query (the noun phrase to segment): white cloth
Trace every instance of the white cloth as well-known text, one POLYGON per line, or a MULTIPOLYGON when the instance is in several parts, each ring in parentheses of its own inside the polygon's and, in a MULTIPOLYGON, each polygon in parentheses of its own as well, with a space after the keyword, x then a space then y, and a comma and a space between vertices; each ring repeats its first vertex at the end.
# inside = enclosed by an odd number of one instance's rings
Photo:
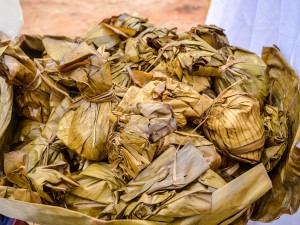
MULTIPOLYGON (((212 0, 206 21, 208 25, 213 24, 223 28, 231 45, 239 46, 254 52, 259 55, 261 55, 262 47, 267 46, 277 45, 290 64, 300 76, 300 0, 212 0)), ((300 209, 295 215, 283 215, 279 219, 268 224, 275 225, 300 225, 300 209)), ((249 221, 248 225, 267 225, 264 223, 249 221)))
POLYGON ((206 24, 214 24, 223 28, 224 28, 231 45, 239 46, 254 52, 259 55, 261 55, 262 47, 267 46, 277 45, 287 60, 300 76, 300 0, 212 0, 208 15, 206 20, 206 24))
POLYGON ((8 38, 12 39, 17 36, 23 24, 23 16, 22 11, 19 0, 0 0, 0 32, 4 33, 8 38))

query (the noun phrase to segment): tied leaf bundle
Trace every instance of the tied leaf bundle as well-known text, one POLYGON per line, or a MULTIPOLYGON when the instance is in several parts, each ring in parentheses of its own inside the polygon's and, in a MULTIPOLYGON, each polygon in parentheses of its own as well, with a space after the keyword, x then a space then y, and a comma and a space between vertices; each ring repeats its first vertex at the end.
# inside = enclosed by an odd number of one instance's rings
POLYGON ((159 146, 158 142, 160 139, 176 130, 176 123, 173 111, 170 105, 163 103, 138 103, 135 108, 134 111, 136 115, 125 115, 119 120, 126 124, 122 125, 118 123, 119 131, 112 134, 109 140, 110 141, 109 156, 109 161, 118 175, 129 180, 136 177, 141 171, 149 165, 157 154, 159 146))
POLYGON ((266 66, 264 62, 260 57, 253 53, 243 49, 236 47, 230 46, 223 49, 225 57, 227 58, 226 64, 220 67, 221 75, 215 79, 214 84, 214 89, 217 94, 219 94, 224 90, 230 86, 232 86, 233 89, 245 92, 256 98, 259 102, 262 110, 264 105, 264 101, 268 94, 268 86, 269 82, 266 73, 266 66))
POLYGON ((228 155, 236 160, 251 163, 258 163, 261 157, 265 140, 263 120, 260 114, 260 109, 258 101, 256 99, 245 93, 233 90, 229 90, 220 94, 216 100, 204 125, 205 134, 216 146, 224 155, 228 155))

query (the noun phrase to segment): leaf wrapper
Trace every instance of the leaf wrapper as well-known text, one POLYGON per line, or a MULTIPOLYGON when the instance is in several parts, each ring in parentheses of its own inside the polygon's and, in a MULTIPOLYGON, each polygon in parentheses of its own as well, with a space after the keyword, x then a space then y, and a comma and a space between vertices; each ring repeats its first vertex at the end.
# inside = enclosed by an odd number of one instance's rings
POLYGON ((214 89, 217 94, 219 94, 228 87, 232 85, 232 88, 239 91, 245 92, 256 98, 259 102, 262 110, 264 105, 264 101, 268 94, 268 88, 269 82, 268 77, 266 73, 266 66, 264 62, 260 57, 253 53, 246 50, 235 47, 226 47, 224 50, 227 60, 226 64, 220 67, 221 72, 222 70, 222 75, 218 77, 214 80, 214 89))
POLYGON ((204 130, 205 134, 223 154, 228 155, 237 160, 249 163, 257 163, 260 161, 265 141, 263 120, 260 114, 260 109, 258 101, 256 99, 245 93, 233 90, 228 90, 228 91, 221 93, 217 98, 204 125, 204 130))
MULTIPOLYGON (((150 164, 157 153, 159 143, 155 143, 165 136, 176 130, 176 123, 172 109, 168 104, 162 103, 138 103, 133 111, 138 115, 125 116, 125 120, 126 124, 122 126, 119 132, 114 132, 110 137, 109 155, 109 161, 117 174, 127 179, 135 178, 139 173, 139 172, 150 164)), ((121 126, 121 124, 117 125, 121 126)))
POLYGON ((299 83, 299 78, 295 72, 284 58, 278 49, 274 46, 263 49, 262 57, 268 67, 268 74, 271 83, 270 90, 270 102, 280 110, 287 114, 289 119, 287 124, 289 129, 288 146, 285 153, 276 167, 271 172, 270 176, 272 181, 273 187, 272 191, 268 192, 264 197, 257 202, 254 212, 251 218, 254 220, 268 222, 278 218, 281 214, 293 214, 298 210, 300 203, 299 193, 300 191, 300 186, 299 182, 300 176, 299 164, 300 158, 300 148, 299 144, 300 136, 300 110, 299 106, 300 102, 299 83))

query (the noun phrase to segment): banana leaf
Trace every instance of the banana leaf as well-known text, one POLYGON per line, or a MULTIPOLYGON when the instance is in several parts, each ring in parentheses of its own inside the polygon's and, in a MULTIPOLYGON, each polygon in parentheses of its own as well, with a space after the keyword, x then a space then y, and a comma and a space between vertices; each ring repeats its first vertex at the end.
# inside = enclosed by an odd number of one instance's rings
POLYGON ((107 48, 105 49, 110 49, 120 44, 121 40, 118 34, 101 23, 99 24, 95 24, 89 27, 88 31, 83 35, 79 38, 84 41, 89 45, 93 44, 96 48, 103 47, 107 48))
POLYGON ((68 164, 64 163, 60 164, 53 165, 38 167, 37 166, 33 172, 27 174, 30 180, 31 184, 33 188, 42 199, 50 203, 57 205, 65 205, 65 193, 70 190, 80 185, 72 178, 68 168, 68 164))
POLYGON ((7 43, 1 43, 0 52, 2 52, 0 61, 1 75, 5 78, 7 83, 15 86, 15 97, 20 116, 40 122, 46 123, 52 109, 52 101, 50 101, 54 96, 62 100, 65 92, 64 88, 57 84, 49 77, 44 74, 42 69, 38 60, 32 60, 22 51, 17 42, 11 41, 7 43))
POLYGON ((270 79, 270 93, 269 100, 272 105, 278 107, 280 111, 282 111, 287 114, 288 120, 287 125, 289 129, 288 142, 288 146, 280 161, 276 167, 271 171, 270 176, 272 181, 273 187, 272 191, 267 193, 264 197, 257 202, 251 219, 261 221, 267 222, 275 220, 283 214, 294 214, 299 209, 300 201, 299 195, 300 189, 299 181, 300 177, 299 163, 300 159, 300 148, 299 144, 300 136, 300 110, 299 77, 285 59, 277 47, 267 47, 263 49, 262 57, 268 67, 268 75, 270 79))
POLYGON ((166 222, 170 223, 179 218, 183 218, 203 214, 211 213, 212 193, 217 189, 225 185, 227 183, 212 170, 208 169, 205 173, 200 176, 198 180, 190 184, 182 190, 159 191, 149 194, 144 193, 138 200, 130 203, 124 212, 124 217, 134 219, 143 219, 166 222))
POLYGON ((160 55, 165 59, 152 70, 154 72, 160 72, 165 74, 175 80, 188 84, 192 87, 199 92, 203 91, 211 86, 209 76, 220 76, 221 74, 219 67, 223 65, 224 61, 224 57, 218 53, 218 51, 210 46, 205 41, 200 38, 193 40, 189 39, 189 34, 188 36, 178 40, 160 40, 161 46, 160 51, 160 55))
POLYGON ((198 25, 195 27, 191 28, 190 32, 194 35, 196 35, 205 41, 211 46, 216 49, 220 49, 221 48, 229 45, 229 43, 226 34, 224 33, 224 29, 221 28, 214 25, 198 25))
POLYGON ((41 135, 36 138, 30 142, 23 146, 18 150, 7 153, 4 157, 4 168, 5 174, 8 180, 13 183, 23 188, 29 188, 31 184, 30 183, 27 174, 32 171, 38 166, 44 166, 50 164, 65 162, 65 158, 63 150, 65 149, 64 145, 57 139, 56 135, 56 131, 58 124, 58 122, 65 112, 67 107, 71 104, 70 100, 67 98, 65 98, 58 107, 53 110, 51 114, 47 123, 43 129, 41 135))
POLYGON ((27 143, 33 140, 41 135, 42 130, 45 125, 46 124, 42 123, 36 121, 25 119, 23 120, 21 120, 18 124, 18 129, 15 135, 14 139, 12 143, 15 144, 16 144, 19 142, 27 142, 27 143))
POLYGON ((57 136, 62 143, 82 157, 88 159, 93 160, 100 161, 106 158, 108 153, 106 145, 110 130, 110 127, 112 123, 111 118, 111 102, 95 103, 91 103, 86 101, 82 99, 77 99, 68 109, 61 119, 58 124, 57 132, 57 136))
POLYGON ((0 198, 4 198, 22 201, 26 202, 37 203, 41 204, 42 202, 42 201, 38 194, 35 192, 29 189, 25 189, 17 188, 6 186, 0 186, 0 198))
POLYGON ((188 217, 197 215, 202 214, 207 214, 211 212, 211 197, 212 191, 205 186, 199 183, 192 183, 183 190, 178 192, 174 191, 160 192, 156 192, 150 195, 144 193, 137 202, 133 202, 128 205, 124 213, 124 217, 128 219, 144 219, 171 223, 173 221, 177 218, 188 217))
POLYGON ((8 85, 2 77, 0 77, 0 108, 2 112, 1 116, 0 117, 0 175, 3 170, 3 156, 10 148, 10 140, 12 135, 13 129, 13 125, 12 121, 11 121, 13 117, 12 112, 13 114, 13 90, 12 86, 8 85))
POLYGON ((182 188, 186 186, 194 181, 202 174, 209 169, 209 167, 204 158, 197 148, 190 144, 189 144, 181 148, 177 153, 176 149, 171 147, 152 162, 149 166, 139 173, 139 175, 128 183, 125 187, 118 191, 122 194, 120 198, 123 202, 128 202, 135 198, 140 196, 145 193, 150 194, 160 190, 174 190, 182 188))
POLYGON ((262 161, 265 165, 266 169, 269 171, 273 169, 276 166, 285 150, 286 150, 288 138, 288 131, 286 114, 283 112, 278 110, 278 108, 270 105, 265 105, 264 118, 265 134, 266 140, 265 145, 265 149, 262 155, 262 161))
POLYGON ((130 87, 119 104, 115 109, 117 111, 124 112, 128 112, 132 110, 132 106, 140 102, 145 101, 161 101, 170 105, 173 109, 176 121, 177 127, 184 127, 187 123, 189 119, 192 122, 200 118, 208 108, 212 105, 213 101, 214 100, 205 94, 201 95, 195 90, 191 87, 185 84, 176 81, 166 77, 162 76, 161 78, 166 80, 162 81, 151 81, 142 88, 140 89, 136 87, 130 87))
POLYGON ((142 88, 137 87, 135 86, 131 86, 126 92, 124 96, 117 106, 116 106, 114 110, 120 112, 125 113, 129 113, 133 111, 133 107, 137 104, 141 102, 161 102, 161 98, 162 94, 165 90, 165 83, 157 80, 158 81, 152 81, 148 83, 142 88))
POLYGON ((76 43, 63 39, 47 37, 42 40, 47 52, 47 53, 58 65, 57 70, 62 78, 72 84, 72 81, 76 83, 77 88, 86 99, 91 102, 101 102, 108 92, 111 93, 112 84, 109 65, 103 52, 99 52, 86 44, 86 42, 76 43))
POLYGON ((223 53, 227 59, 227 63, 220 67, 221 75, 215 78, 214 82, 214 90, 218 95, 224 90, 230 86, 234 89, 240 91, 245 92, 256 98, 259 102, 263 112, 264 101, 268 94, 268 88, 269 82, 268 77, 266 73, 266 66, 264 62, 260 57, 253 53, 243 49, 233 46, 222 48, 223 53))
POLYGON ((79 186, 69 191, 71 194, 79 197, 82 199, 87 199, 101 204, 102 210, 108 205, 116 201, 116 196, 114 195, 114 191, 124 186, 125 182, 121 179, 116 176, 110 168, 108 164, 102 162, 94 163, 89 166, 85 169, 78 175, 74 177, 79 184, 79 186))
POLYGON ((119 220, 109 221, 99 220, 74 211, 69 210, 64 208, 38 204, 30 203, 2 198, 0 198, 0 202, 1 214, 9 217, 18 219, 24 221, 30 221, 38 224, 49 225, 53 225, 53 221, 58 221, 62 225, 83 225, 81 224, 90 225, 128 225, 129 222, 132 225, 166 225, 166 223, 161 223, 143 220, 119 220))
POLYGON ((240 161, 254 164, 260 162, 261 157, 265 140, 263 119, 260 114, 260 108, 258 100, 246 93, 237 91, 232 89, 229 89, 218 96, 203 126, 205 135, 208 139, 212 141, 217 148, 225 155, 229 156, 234 159, 240 161))
POLYGON ((18 46, 21 48, 24 53, 32 59, 35 58, 42 58, 43 54, 45 50, 44 46, 42 42, 43 37, 44 36, 40 35, 23 34, 16 38, 15 37, 15 42, 16 40, 18 46))
POLYGON ((117 174, 127 180, 134 178, 138 175, 140 171, 147 167, 152 161, 157 153, 159 143, 155 143, 165 136, 176 130, 176 122, 174 118, 174 114, 172 108, 168 105, 164 103, 138 103, 135 108, 134 111, 136 115, 125 115, 123 120, 121 117, 118 126, 119 131, 112 133, 109 139, 109 151, 108 158, 111 166, 117 174))
POLYGON ((208 220, 210 225, 224 224, 229 224, 231 223, 221 223, 234 216, 240 212, 244 213, 250 205, 256 201, 260 198, 272 188, 272 184, 266 170, 262 164, 259 164, 242 175, 230 182, 213 192, 212 197, 212 208, 210 214, 204 214, 191 217, 185 219, 181 219, 174 222, 173 225, 180 225, 197 224, 201 225, 207 224, 208 220))
POLYGON ((164 138, 161 141, 159 150, 160 151, 156 154, 159 155, 164 151, 171 145, 173 145, 177 147, 180 145, 184 146, 188 144, 191 144, 195 146, 203 155, 207 163, 212 170, 216 171, 219 167, 221 163, 221 157, 217 152, 213 144, 204 137, 200 135, 196 132, 189 128, 187 128, 183 130, 178 130, 168 135, 164 138))
MULTIPOLYGON (((67 209, 78 212, 85 215, 97 218, 101 213, 107 206, 107 204, 100 203, 90 200, 83 198, 81 198, 68 192, 66 195, 66 203, 67 209)), ((102 218, 105 219, 110 219, 108 218, 102 218)))
POLYGON ((144 30, 148 27, 154 26, 150 23, 149 23, 147 18, 138 17, 129 15, 126 13, 124 13, 118 16, 112 16, 111 18, 107 18, 102 21, 102 22, 107 24, 118 30, 130 36, 133 36, 144 30))

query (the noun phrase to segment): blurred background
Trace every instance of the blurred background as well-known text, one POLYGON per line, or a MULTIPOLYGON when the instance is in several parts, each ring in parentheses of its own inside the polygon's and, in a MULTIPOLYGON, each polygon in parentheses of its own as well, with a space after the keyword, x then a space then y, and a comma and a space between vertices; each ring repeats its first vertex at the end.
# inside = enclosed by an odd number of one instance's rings
POLYGON ((92 0, 86 1, 80 0, 76 1, 72 0, 20 0, 23 11, 24 24, 21 33, 36 34, 44 34, 63 35, 72 37, 83 34, 91 24, 99 22, 106 18, 126 12, 126 13, 136 15, 143 17, 148 17, 150 22, 157 26, 170 28, 177 27, 180 31, 189 30, 189 28, 198 24, 204 24, 206 16, 208 11, 210 0, 127 0, 92 0))

